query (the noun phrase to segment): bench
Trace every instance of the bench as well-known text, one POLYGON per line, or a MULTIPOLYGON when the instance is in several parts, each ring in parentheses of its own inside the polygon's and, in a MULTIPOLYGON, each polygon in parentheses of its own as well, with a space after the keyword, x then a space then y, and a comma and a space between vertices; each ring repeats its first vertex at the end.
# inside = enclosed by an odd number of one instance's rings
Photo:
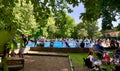
MULTIPOLYGON (((16 71, 24 69, 24 59, 22 58, 8 58, 7 61, 7 63, 9 71, 16 71)), ((0 65, 0 71, 3 71, 3 67, 1 62, 0 65)))
POLYGON ((15 71, 19 70, 24 69, 24 59, 22 58, 8 58, 7 63, 9 71, 15 71))

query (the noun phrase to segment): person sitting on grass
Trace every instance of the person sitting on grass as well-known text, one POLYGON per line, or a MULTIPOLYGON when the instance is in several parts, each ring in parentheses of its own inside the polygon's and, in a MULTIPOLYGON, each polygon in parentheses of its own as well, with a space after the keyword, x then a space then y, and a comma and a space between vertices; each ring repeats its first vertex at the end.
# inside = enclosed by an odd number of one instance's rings
POLYGON ((103 55, 103 62, 104 60, 106 64, 107 62, 108 66, 111 62, 111 57, 110 56, 106 51, 103 55))
POLYGON ((115 60, 116 64, 115 62, 115 66, 112 67, 112 71, 120 71, 120 61, 119 60, 115 60))
POLYGON ((102 40, 98 40, 98 43, 96 44, 94 48, 95 48, 96 54, 100 59, 103 59, 103 55, 105 50, 103 46, 101 45, 103 41, 102 40))
POLYGON ((90 51, 87 57, 88 58, 89 58, 92 63, 93 66, 98 66, 99 70, 102 71, 101 64, 103 63, 101 61, 96 59, 96 57, 95 59, 93 54, 95 53, 92 51, 90 51))
POLYGON ((120 47, 118 47, 115 52, 115 57, 119 59, 120 59, 120 47))
POLYGON ((115 66, 115 70, 113 71, 120 71, 120 63, 115 66))

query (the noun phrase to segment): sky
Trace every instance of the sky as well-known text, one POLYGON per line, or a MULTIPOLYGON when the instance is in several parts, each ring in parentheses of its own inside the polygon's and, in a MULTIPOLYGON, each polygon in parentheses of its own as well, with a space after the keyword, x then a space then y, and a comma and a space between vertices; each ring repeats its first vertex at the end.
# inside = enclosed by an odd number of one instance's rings
MULTIPOLYGON (((76 23, 78 23, 82 21, 83 20, 79 19, 80 13, 84 13, 85 11, 84 5, 81 3, 80 2, 79 6, 74 7, 74 8, 71 6, 69 7, 73 9, 73 12, 71 13, 69 13, 67 14, 74 18, 76 23)), ((98 19, 98 22, 99 30, 101 30, 101 27, 102 19, 98 19)), ((118 25, 118 22, 120 22, 120 20, 117 20, 117 22, 112 21, 114 22, 112 22, 114 27, 118 25)), ((116 18, 118 18, 117 16, 116 18)))
POLYGON ((73 8, 71 5, 70 8, 74 11, 71 13, 69 13, 70 16, 74 18, 76 23, 78 23, 82 20, 79 19, 80 13, 84 13, 85 11, 84 5, 81 3, 79 5, 73 8))

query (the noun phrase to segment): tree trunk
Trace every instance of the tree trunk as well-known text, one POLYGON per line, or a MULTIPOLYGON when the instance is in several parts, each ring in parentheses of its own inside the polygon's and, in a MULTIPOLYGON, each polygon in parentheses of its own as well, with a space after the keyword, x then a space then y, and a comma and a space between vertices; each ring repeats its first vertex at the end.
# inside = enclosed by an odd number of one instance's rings
POLYGON ((8 71, 7 58, 6 57, 7 49, 6 51, 7 47, 7 44, 4 44, 4 50, 2 58, 2 71, 8 71))

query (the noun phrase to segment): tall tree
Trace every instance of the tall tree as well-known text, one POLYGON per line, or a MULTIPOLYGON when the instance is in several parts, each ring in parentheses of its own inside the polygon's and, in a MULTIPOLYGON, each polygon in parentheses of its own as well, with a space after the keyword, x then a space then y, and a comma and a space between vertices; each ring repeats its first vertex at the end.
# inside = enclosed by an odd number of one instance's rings
POLYGON ((41 36, 42 35, 47 36, 47 32, 46 34, 47 30, 46 25, 47 27, 47 22, 50 12, 50 8, 46 5, 49 3, 48 0, 31 0, 32 3, 34 8, 33 7, 34 11, 34 15, 36 20, 36 22, 39 24, 37 25, 39 29, 36 34, 36 35, 41 36))
POLYGON ((84 21, 85 20, 91 21, 96 20, 100 18, 102 18, 102 29, 103 31, 106 30, 114 28, 113 27, 112 21, 116 21, 115 16, 118 15, 116 14, 120 12, 120 7, 119 3, 120 1, 118 0, 93 0, 95 1, 89 0, 81 0, 81 3, 82 1, 86 9, 86 12, 81 15, 81 17, 84 21))
POLYGON ((55 36, 57 32, 58 31, 56 26, 55 25, 55 20, 52 13, 51 11, 50 16, 48 19, 48 23, 47 27, 48 37, 51 38, 55 38, 55 36))
POLYGON ((59 37, 65 37, 63 38, 67 37, 71 37, 73 30, 74 32, 75 23, 74 19, 66 14, 66 11, 62 10, 60 10, 57 14, 57 16, 55 16, 56 23, 54 24, 56 25, 58 29, 58 34, 57 32, 58 36, 59 37))
POLYGON ((82 28, 79 30, 77 30, 77 34, 78 38, 84 39, 84 38, 88 37, 88 33, 86 29, 82 28))
MULTIPOLYGON (((76 6, 80 3, 76 0, 72 1, 74 0, 31 0, 32 4, 33 2, 34 8, 34 13, 36 20, 39 25, 38 24, 39 30, 41 32, 37 32, 42 34, 39 35, 46 35, 47 37, 47 32, 46 34, 47 31, 46 26, 49 24, 47 22, 50 15, 50 11, 51 11, 55 14, 52 15, 55 17, 55 21, 57 17, 59 19, 57 16, 58 16, 58 12, 59 12, 66 9, 68 12, 72 12, 72 10, 70 9, 68 4, 73 4, 71 5, 76 6)), ((62 18, 61 20, 63 20, 62 18)))
POLYGON ((81 37, 86 37, 93 38, 95 33, 98 32, 98 26, 96 21, 94 22, 90 22, 84 21, 86 22, 80 22, 76 27, 76 31, 79 36, 80 31, 78 30, 82 30, 81 33, 83 33, 86 34, 81 37), (94 28, 93 29, 93 27, 94 27, 94 28), (86 32, 83 32, 84 31, 86 32))
POLYGON ((13 10, 13 12, 15 15, 15 19, 18 24, 18 29, 17 27, 18 32, 21 32, 19 33, 26 35, 24 36, 29 36, 36 33, 37 29, 37 25, 36 20, 33 14, 34 13, 33 10, 33 6, 31 2, 29 1, 28 3, 27 0, 18 0, 18 3, 17 1, 13 10))
POLYGON ((1 12, 0 17, 0 51, 2 52, 3 50, 3 54, 4 54, 2 58, 2 62, 3 66, 1 67, 3 67, 3 71, 8 71, 7 65, 6 62, 6 52, 7 48, 6 50, 8 42, 11 40, 15 33, 17 24, 14 20, 13 7, 14 9, 15 4, 15 0, 0 0, 0 14, 1 12))
POLYGON ((15 5, 14 1, 12 0, 13 1, 0 0, 0 14, 1 12, 0 19, 0 40, 3 40, 1 41, 0 42, 0 46, 4 47, 3 46, 6 42, 7 44, 7 40, 8 42, 12 37, 13 36, 16 29, 16 25, 18 25, 13 21, 14 17, 13 13, 11 12, 13 12, 13 8, 15 5))

